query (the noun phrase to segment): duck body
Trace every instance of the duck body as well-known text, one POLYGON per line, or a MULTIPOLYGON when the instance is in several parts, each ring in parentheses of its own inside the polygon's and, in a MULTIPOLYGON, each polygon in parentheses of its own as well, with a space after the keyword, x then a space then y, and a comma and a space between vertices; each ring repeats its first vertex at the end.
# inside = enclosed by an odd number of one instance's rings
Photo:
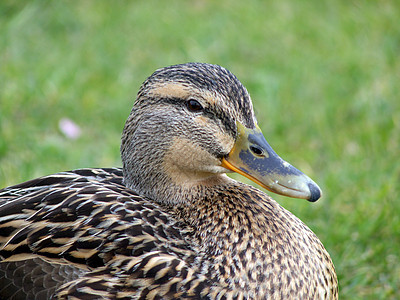
POLYGON ((292 169, 284 161, 272 160, 283 165, 284 173, 278 173, 279 187, 265 179, 276 170, 258 168, 254 173, 249 168, 256 159, 274 159, 273 152, 263 155, 256 149, 250 161, 246 146, 237 143, 244 136, 251 141, 251 148, 269 149, 263 142, 253 142, 257 134, 251 104, 247 99, 247 91, 238 84, 238 88, 222 84, 224 92, 214 91, 212 86, 221 87, 219 80, 238 80, 221 67, 204 64, 187 64, 162 69, 146 81, 139 92, 134 108, 125 126, 121 151, 124 168, 82 169, 43 177, 0 190, 0 287, 0 298, 23 299, 177 299, 337 299, 337 280, 333 264, 327 252, 314 233, 297 218, 260 190, 229 178, 224 173, 233 166, 258 181, 266 182, 266 187, 280 193, 296 193, 304 187, 306 198, 314 200, 320 195, 320 191, 309 178, 292 169), (225 94, 238 98, 230 104, 217 103, 225 94), (283 176, 302 181, 293 188, 287 184, 283 176), (240 134, 240 123, 254 131, 240 134), (208 83, 204 73, 214 79, 208 83), (186 101, 184 108, 179 104, 182 98, 186 101), (198 82, 208 87, 200 89, 198 82))

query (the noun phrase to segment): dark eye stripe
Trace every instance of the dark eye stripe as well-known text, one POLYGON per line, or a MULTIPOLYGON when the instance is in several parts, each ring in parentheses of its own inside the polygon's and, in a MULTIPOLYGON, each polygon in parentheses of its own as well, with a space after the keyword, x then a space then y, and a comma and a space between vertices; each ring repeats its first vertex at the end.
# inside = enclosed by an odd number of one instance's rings
MULTIPOLYGON (((212 120, 220 120, 226 131, 234 137, 236 136, 236 124, 229 114, 224 111, 220 110, 216 110, 209 107, 202 107, 202 111, 203 115, 211 119, 212 120)), ((185 100, 178 98, 164 98, 160 99, 152 99, 156 102, 170 103, 171 104, 181 106, 186 102, 187 103, 185 100)))

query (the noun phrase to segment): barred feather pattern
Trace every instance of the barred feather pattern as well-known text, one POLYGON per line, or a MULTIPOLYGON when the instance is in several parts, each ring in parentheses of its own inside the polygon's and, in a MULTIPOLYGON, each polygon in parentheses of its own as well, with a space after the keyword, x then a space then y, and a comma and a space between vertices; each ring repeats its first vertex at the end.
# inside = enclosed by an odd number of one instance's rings
POLYGON ((0 299, 26 299, 33 300, 50 299, 55 292, 57 288, 65 282, 72 281, 76 279, 85 272, 84 271, 73 266, 62 264, 51 264, 38 257, 37 258, 18 261, 6 262, 0 263, 0 299))
MULTIPOLYGON (((154 275, 158 282, 167 281, 174 276, 183 276, 186 265, 194 259, 194 253, 186 241, 191 229, 177 230, 180 226, 156 205, 128 190, 122 185, 122 173, 120 169, 84 169, 73 172, 60 173, 31 181, 0 191, 0 256, 5 261, 16 261, 38 257, 53 263, 71 264, 91 275, 69 282, 59 295, 89 295, 93 292, 98 295, 99 290, 104 290, 103 296, 107 298, 115 298, 115 289, 123 283, 116 284, 115 278, 125 277, 124 273, 141 273, 134 276, 143 277, 144 281, 154 275), (95 274, 89 273, 96 270, 95 274)), ((140 290, 144 286, 139 284, 134 290, 140 290)), ((165 293, 171 292, 164 286, 165 293)))
MULTIPOLYGON (((3 190, 0 194, 0 236, 1 258, 7 262, 0 264, 0 268, 7 268, 11 261, 29 260, 32 268, 37 267, 30 259, 34 257, 40 257, 58 267, 58 264, 72 264, 75 270, 84 270, 86 275, 77 279, 67 275, 63 281, 48 277, 55 287, 60 287, 62 283, 67 283, 57 291, 57 297, 61 299, 70 297, 78 299, 90 296, 109 298, 139 298, 145 296, 171 298, 196 298, 211 292, 206 286, 211 286, 206 277, 195 274, 194 261, 199 252, 189 246, 193 244, 192 229, 186 226, 184 228, 156 205, 128 190, 122 185, 122 173, 120 169, 84 169, 48 176, 3 190)), ((22 289, 23 285, 16 284, 16 288, 22 289)), ((20 279, 13 277, 15 282, 20 279)), ((43 284, 42 289, 48 288, 43 284)))
MULTIPOLYGON (((333 267, 328 254, 315 235, 300 221, 273 201, 266 203, 256 193, 252 199, 233 186, 236 196, 232 198, 232 191, 222 188, 213 191, 213 195, 201 190, 206 196, 192 206, 170 208, 161 206, 126 188, 123 184, 121 169, 83 169, 47 176, 5 189, 0 192, 0 260, 0 282, 6 282, 15 299, 23 299, 32 294, 36 295, 34 299, 48 299, 49 293, 56 299, 241 299, 261 299, 267 297, 274 299, 299 296, 309 299, 321 298, 319 285, 324 287, 324 299, 334 299, 337 295, 337 285, 333 267), (41 276, 47 280, 35 281, 35 270, 42 265, 52 269, 41 276), (19 275, 6 270, 13 264, 20 264, 25 270, 19 275), (319 253, 312 253, 307 247, 311 244, 318 249, 319 253), (271 228, 261 227, 269 220, 271 228), (242 197, 246 202, 234 202, 242 197), (257 201, 257 206, 252 206, 253 200, 257 201)), ((258 190, 245 186, 253 192, 258 190)))

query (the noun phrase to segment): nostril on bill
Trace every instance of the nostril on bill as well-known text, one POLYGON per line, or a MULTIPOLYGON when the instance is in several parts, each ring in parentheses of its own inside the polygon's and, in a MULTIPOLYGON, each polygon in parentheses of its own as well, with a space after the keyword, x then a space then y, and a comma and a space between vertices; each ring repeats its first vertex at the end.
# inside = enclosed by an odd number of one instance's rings
POLYGON ((263 156, 263 152, 261 148, 257 146, 253 145, 252 145, 249 147, 252 152, 256 155, 259 156, 263 156))

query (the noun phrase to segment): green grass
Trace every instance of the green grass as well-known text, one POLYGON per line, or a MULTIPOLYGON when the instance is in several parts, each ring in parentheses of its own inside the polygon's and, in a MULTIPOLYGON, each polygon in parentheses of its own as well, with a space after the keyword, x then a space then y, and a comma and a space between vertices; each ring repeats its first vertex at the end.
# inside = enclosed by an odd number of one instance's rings
POLYGON ((400 158, 400 5, 398 1, 226 1, 68 1, 6 1, 0 2, 0 188, 46 174, 82 167, 120 166, 119 143, 121 131, 141 82, 157 68, 172 64, 193 61, 216 63, 228 68, 246 85, 252 96, 260 124, 269 142, 281 156, 315 179, 323 189, 324 197, 316 204, 274 196, 283 205, 299 217, 316 232, 332 256, 339 276, 341 299, 400 299, 400 158), (78 140, 67 140, 58 129, 58 121, 64 117, 70 118, 82 127, 83 133, 78 140))

